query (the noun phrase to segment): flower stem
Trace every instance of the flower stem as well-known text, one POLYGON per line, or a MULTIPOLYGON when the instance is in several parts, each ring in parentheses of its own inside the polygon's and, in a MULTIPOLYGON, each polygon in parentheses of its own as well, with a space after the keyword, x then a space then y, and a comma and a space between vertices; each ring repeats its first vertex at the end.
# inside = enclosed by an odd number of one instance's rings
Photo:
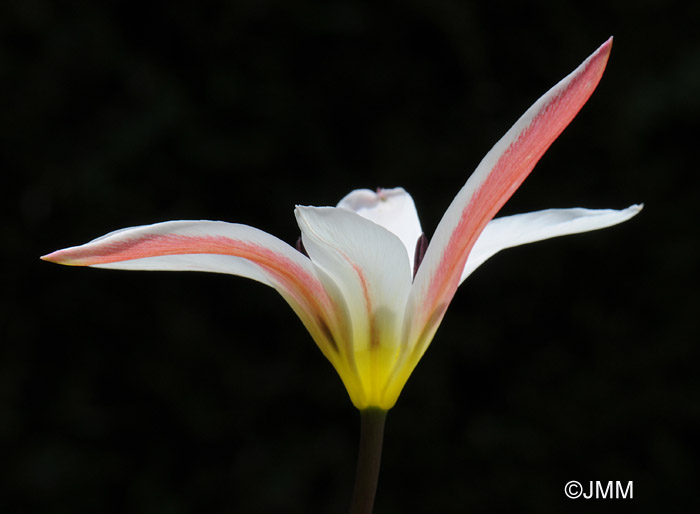
POLYGON ((387 411, 379 408, 371 407, 360 411, 361 417, 361 431, 355 483, 352 501, 349 514, 371 514, 373 509, 374 501, 377 485, 380 465, 384 430, 385 420, 387 411))

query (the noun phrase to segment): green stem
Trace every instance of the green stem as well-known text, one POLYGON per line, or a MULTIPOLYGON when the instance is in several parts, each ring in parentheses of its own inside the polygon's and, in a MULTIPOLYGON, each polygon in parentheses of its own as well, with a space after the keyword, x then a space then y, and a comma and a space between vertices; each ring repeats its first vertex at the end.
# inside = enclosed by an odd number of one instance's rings
POLYGON ((382 409, 372 407, 360 411, 361 417, 361 432, 355 484, 350 510, 350 514, 371 514, 373 509, 375 495, 377 486, 381 457, 385 421, 387 411, 382 409))

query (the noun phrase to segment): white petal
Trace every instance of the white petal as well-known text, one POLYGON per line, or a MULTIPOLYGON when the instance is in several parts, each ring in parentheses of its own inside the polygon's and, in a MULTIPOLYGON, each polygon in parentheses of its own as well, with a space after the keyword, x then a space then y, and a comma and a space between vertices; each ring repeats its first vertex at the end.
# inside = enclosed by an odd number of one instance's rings
POLYGON ((376 192, 367 189, 355 190, 348 194, 338 203, 337 207, 355 212, 364 218, 374 222, 395 234, 403 243, 406 248, 411 269, 412 270, 416 244, 422 233, 421 226, 413 199, 402 187, 388 189, 380 189, 376 192))
POLYGON ((306 207, 298 206, 295 212, 302 235, 303 244, 312 261, 335 282, 345 298, 352 321, 355 350, 360 351, 366 346, 377 344, 387 345, 398 344, 396 334, 402 320, 406 298, 411 284, 411 270, 404 246, 396 236, 384 228, 354 213, 343 209, 328 207, 306 207))
POLYGON ((464 281, 475 269, 492 256, 504 249, 560 236, 585 232, 609 227, 626 221, 641 211, 643 205, 634 205, 622 210, 603 209, 597 210, 580 208, 564 209, 551 209, 498 218, 491 221, 480 235, 469 256, 461 278, 460 283, 464 281))

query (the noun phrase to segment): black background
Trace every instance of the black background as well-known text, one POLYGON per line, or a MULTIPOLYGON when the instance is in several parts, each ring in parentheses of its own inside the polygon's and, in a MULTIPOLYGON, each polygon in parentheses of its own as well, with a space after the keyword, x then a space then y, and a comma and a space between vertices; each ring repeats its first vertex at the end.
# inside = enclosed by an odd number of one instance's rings
POLYGON ((271 288, 232 276, 186 273, 138 273, 58 267, 39 261, 37 256, 86 241, 117 228, 172 219, 220 219, 254 225, 292 243, 299 236, 292 213, 294 204, 333 205, 351 189, 402 186, 413 194, 427 234, 482 156, 532 102, 613 34, 616 40, 606 74, 591 100, 504 209, 505 214, 552 207, 621 207, 645 201, 645 210, 633 220, 614 228, 509 250, 493 258, 461 287, 431 346, 389 415, 376 513, 555 512, 691 512, 697 507, 698 361, 697 125, 700 112, 700 7, 689 1, 587 2, 324 2, 242 1, 145 3, 15 0, 0 7, 0 153, 3 196, 0 379, 0 512, 14 513, 345 512, 351 493, 359 420, 337 376, 288 307, 271 288), (563 489, 568 480, 634 481, 634 500, 566 500, 563 489))

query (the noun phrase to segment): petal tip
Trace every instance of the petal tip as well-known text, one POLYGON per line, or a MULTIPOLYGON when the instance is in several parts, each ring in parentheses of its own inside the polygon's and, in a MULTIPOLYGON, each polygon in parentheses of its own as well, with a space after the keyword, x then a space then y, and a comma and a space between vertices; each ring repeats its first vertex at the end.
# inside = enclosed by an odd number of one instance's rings
POLYGON ((58 264, 70 264, 65 258, 61 258, 62 250, 59 250, 39 257, 41 260, 58 264))
POLYGON ((53 252, 48 254, 40 256, 39 258, 44 261, 51 262, 57 262, 56 257, 57 256, 55 256, 57 252, 53 252))
POLYGON ((628 206, 628 210, 633 212, 634 214, 635 215, 642 211, 644 207, 644 203, 639 203, 641 204, 634 204, 629 207, 628 206))
POLYGON ((316 207, 300 205, 295 205, 294 213, 296 218, 299 219, 300 217, 304 217, 305 214, 314 209, 316 207))
POLYGON ((613 41, 613 37, 611 36, 590 56, 589 60, 600 62, 601 74, 607 63, 612 49, 613 41))
POLYGON ((45 255, 40 256, 40 260, 66 266, 79 266, 90 265, 80 260, 80 257, 75 250, 79 247, 70 247, 72 248, 61 249, 45 255))

